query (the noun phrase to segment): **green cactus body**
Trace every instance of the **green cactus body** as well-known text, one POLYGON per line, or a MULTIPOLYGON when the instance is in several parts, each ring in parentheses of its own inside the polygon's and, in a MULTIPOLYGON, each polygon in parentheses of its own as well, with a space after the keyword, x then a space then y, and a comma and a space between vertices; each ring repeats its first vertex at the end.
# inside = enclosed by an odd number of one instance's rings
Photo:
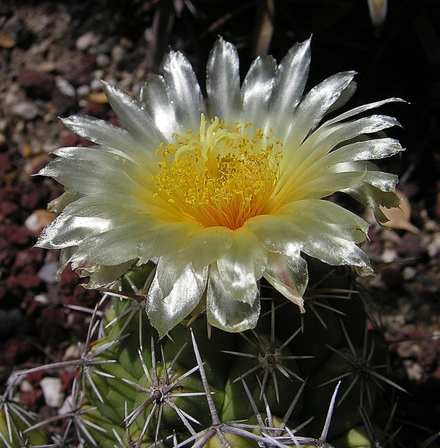
MULTIPOLYGON (((223 390, 227 380, 230 368, 235 356, 224 352, 236 349, 237 339, 237 335, 232 333, 227 333, 212 327, 209 335, 205 316, 200 316, 191 324, 191 328, 198 342, 199 349, 202 355, 205 365, 205 369, 210 385, 219 390, 223 390)), ((169 339, 165 342, 164 352, 167 359, 173 359, 184 344, 185 347, 179 356, 179 363, 188 369, 192 368, 196 365, 196 361, 191 341, 191 335, 189 327, 181 324, 171 330, 169 334, 169 339)))
POLYGON ((20 448, 47 444, 48 438, 42 429, 36 429, 30 430, 28 429, 36 423, 32 415, 24 410, 18 405, 14 403, 2 403, 2 407, 0 409, 0 439, 4 444, 5 448, 20 448))
POLYGON ((221 440, 217 435, 211 438, 204 446, 204 448, 225 448, 225 441, 229 444, 231 448, 257 448, 258 444, 254 441, 248 439, 248 438, 240 436, 233 434, 224 434, 224 440, 221 440))
MULTIPOLYGON (((292 356, 290 350, 286 347, 278 354, 275 349, 271 354, 270 345, 270 335, 258 334, 256 338, 247 340, 240 338, 236 351, 241 355, 236 355, 236 359, 231 367, 225 391, 226 395, 225 402, 222 411, 222 417, 224 421, 241 419, 251 417, 254 413, 239 377, 244 379, 252 394, 254 400, 261 412, 265 412, 265 405, 262 396, 263 392, 274 415, 284 415, 302 384, 300 373, 296 360, 280 358, 292 356)), ((277 339, 272 341, 274 347, 280 346, 281 342, 277 339)), ((295 408, 294 416, 300 412, 300 403, 295 408)))
MULTIPOLYGON (((366 438, 359 425, 363 420, 357 409, 361 405, 365 416, 372 417, 378 391, 377 385, 361 368, 373 369, 383 362, 385 352, 373 349, 381 342, 365 332, 365 315, 362 302, 356 297, 340 300, 318 297, 313 299, 313 305, 302 318, 293 306, 277 295, 265 308, 257 328, 239 335, 209 327, 203 314, 181 323, 171 330, 168 336, 159 341, 143 310, 141 290, 151 270, 150 266, 119 282, 115 288, 124 299, 115 297, 103 318, 101 339, 92 345, 94 365, 88 367, 91 381, 85 381, 86 399, 83 418, 97 425, 103 430, 90 429, 99 446, 113 448, 116 437, 129 447, 168 446, 188 440, 188 446, 202 442, 206 448, 225 446, 258 447, 257 438, 267 433, 274 437, 285 436, 284 425, 294 429, 310 418, 315 417, 305 428, 294 433, 303 446, 309 446, 311 438, 320 435, 337 379, 343 380, 338 397, 343 400, 334 409, 329 441, 335 440, 335 446, 362 447, 366 438), (207 397, 206 386, 219 419, 218 426, 213 426, 214 418, 207 397), (197 342, 197 349, 203 365, 198 364, 192 338, 197 342), (227 425, 246 425, 240 429, 232 429, 227 425), (365 351, 372 354, 366 360, 365 351)), ((331 288, 321 285, 323 291, 337 290, 337 281, 341 286, 337 291, 347 291, 347 271, 338 278, 327 277, 331 288)))
MULTIPOLYGON (((306 389, 304 400, 304 416, 314 416, 315 418, 310 424, 307 429, 313 433, 323 426, 325 416, 325 412, 319 412, 319 405, 322 400, 329 400, 332 394, 335 382, 326 384, 329 379, 343 376, 341 388, 339 392, 340 397, 344 397, 344 393, 348 392, 346 397, 338 403, 334 415, 334 420, 330 429, 330 433, 331 437, 336 437, 348 431, 362 421, 362 417, 356 409, 361 406, 369 417, 372 413, 376 399, 377 386, 374 380, 357 371, 355 366, 342 357, 339 353, 334 353, 322 367, 322 368, 310 377, 308 384, 311 386, 309 390, 306 389), (368 398, 371 397, 371 404, 368 398)), ((344 355, 351 355, 350 348, 343 348, 339 351, 344 355)))
MULTIPOLYGON (((341 437, 333 441, 334 445, 339 448, 371 448, 371 442, 368 437, 366 429, 363 425, 357 425, 341 437)), ((378 430, 378 428, 375 429, 378 430)))

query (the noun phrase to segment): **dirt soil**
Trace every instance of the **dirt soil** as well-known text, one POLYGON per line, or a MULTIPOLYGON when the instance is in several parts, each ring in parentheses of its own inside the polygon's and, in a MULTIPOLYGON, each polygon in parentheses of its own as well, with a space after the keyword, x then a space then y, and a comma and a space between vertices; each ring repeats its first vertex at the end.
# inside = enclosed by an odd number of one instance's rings
MULTIPOLYGON (((56 274, 58 253, 32 247, 42 228, 54 218, 45 211, 48 202, 62 193, 62 187, 49 179, 32 176, 51 160, 50 152, 59 147, 89 144, 65 129, 58 118, 74 113, 86 114, 117 122, 102 93, 100 78, 136 95, 149 73, 160 73, 162 56, 168 47, 185 52, 195 67, 201 82, 209 50, 219 34, 238 45, 244 72, 256 53, 255 40, 263 35, 260 5, 266 2, 201 1, 83 0, 35 2, 2 0, 0 6, 0 392, 14 370, 69 358, 80 340, 84 341, 90 316, 71 307, 93 308, 100 295, 80 287, 78 277, 68 269, 57 279, 56 274)), ((373 225, 365 249, 371 257, 377 275, 359 283, 368 298, 374 323, 385 335, 390 354, 390 378, 410 392, 399 396, 396 419, 403 429, 389 446, 440 447, 440 439, 433 440, 440 429, 440 176, 440 7, 437 1, 390 1, 385 24, 379 28, 373 26, 365 0, 318 1, 280 0, 275 6, 271 45, 266 48, 279 60, 293 43, 313 35, 310 86, 339 71, 353 69, 358 71, 358 91, 348 106, 352 106, 394 96, 403 98, 410 103, 385 106, 382 111, 398 118, 403 128, 390 131, 407 148, 402 157, 383 161, 380 168, 400 175, 400 193, 407 201, 386 230, 373 225)), ((39 382, 43 373, 27 379, 32 386, 20 392, 20 401, 44 418, 57 412, 46 404, 39 382)), ((68 394, 73 379, 65 374, 62 379, 63 393, 68 394)))

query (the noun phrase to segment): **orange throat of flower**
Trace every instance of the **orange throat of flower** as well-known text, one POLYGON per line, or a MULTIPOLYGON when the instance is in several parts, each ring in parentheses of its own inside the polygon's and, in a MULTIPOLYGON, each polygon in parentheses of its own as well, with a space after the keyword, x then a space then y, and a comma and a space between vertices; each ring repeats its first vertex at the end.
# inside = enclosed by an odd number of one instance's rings
POLYGON ((195 221, 204 227, 221 226, 234 230, 240 228, 250 218, 263 214, 267 204, 273 194, 279 175, 279 165, 282 157, 281 142, 272 142, 259 128, 251 138, 245 131, 249 126, 236 125, 231 128, 225 123, 216 118, 212 120, 209 126, 203 114, 198 135, 191 130, 186 134, 174 136, 175 142, 158 148, 156 155, 161 158, 158 174, 155 175, 156 193, 168 201, 176 210, 183 220, 195 221))

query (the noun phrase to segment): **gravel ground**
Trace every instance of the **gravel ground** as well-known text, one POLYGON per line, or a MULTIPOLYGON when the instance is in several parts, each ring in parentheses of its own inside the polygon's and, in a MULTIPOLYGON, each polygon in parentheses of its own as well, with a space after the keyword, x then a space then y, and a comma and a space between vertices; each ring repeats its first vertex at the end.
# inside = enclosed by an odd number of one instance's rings
MULTIPOLYGON (((74 113, 88 114, 117 123, 102 93, 100 78, 136 95, 149 73, 159 72, 162 56, 168 47, 184 51, 202 76, 208 52, 219 33, 239 47, 244 71, 261 47, 256 44, 268 29, 272 34, 271 44, 264 47, 279 59, 295 41, 307 39, 313 33, 311 86, 335 72, 350 69, 359 70, 358 89, 351 106, 393 96, 403 97, 411 104, 386 106, 384 112, 398 117, 404 128, 391 131, 408 148, 403 157, 383 162, 382 167, 401 176, 400 192, 406 201, 401 211, 394 216, 387 230, 372 226, 369 243, 365 245, 378 274, 359 283, 371 305, 371 318, 384 334, 390 350, 390 378, 411 392, 400 396, 396 418, 403 427, 395 442, 396 446, 419 446, 440 430, 440 267, 440 176, 440 31, 440 7, 437 1, 390 1, 386 22, 382 28, 373 27, 365 1, 340 0, 336 2, 279 0, 276 4, 274 27, 264 27, 259 2, 251 1, 238 6, 232 1, 131 1, 7 2, 0 2, 0 382, 0 394, 12 370, 75 357, 78 342, 84 340, 89 316, 70 307, 75 306, 93 308, 99 294, 82 288, 76 275, 69 270, 56 279, 57 254, 32 247, 39 233, 53 217, 45 211, 46 203, 62 193, 62 188, 51 180, 32 176, 51 159, 50 152, 58 147, 89 144, 65 130, 58 118, 74 113)), ((43 417, 55 414, 58 404, 49 405, 44 393, 43 372, 27 377, 27 386, 20 391, 20 400, 43 417)), ((68 394, 73 378, 64 373, 61 377, 61 398, 68 394)), ((429 447, 440 446, 438 438, 429 447)))

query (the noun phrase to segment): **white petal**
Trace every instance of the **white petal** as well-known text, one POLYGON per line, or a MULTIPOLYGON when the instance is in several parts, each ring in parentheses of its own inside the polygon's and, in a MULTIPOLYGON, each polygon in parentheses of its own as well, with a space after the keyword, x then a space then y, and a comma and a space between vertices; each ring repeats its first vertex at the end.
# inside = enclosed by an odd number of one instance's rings
MULTIPOLYGON (((128 131, 113 125, 105 121, 93 117, 74 115, 62 120, 63 124, 73 132, 82 137, 99 145, 103 145, 109 148, 115 149, 125 153, 127 157, 143 165, 146 158, 151 157, 150 151, 146 147, 139 144, 128 131)), ((155 147, 150 150, 155 150, 155 147)))
POLYGON ((258 287, 257 283, 263 274, 266 264, 267 256, 267 252, 262 246, 250 230, 244 227, 233 232, 232 246, 228 250, 223 257, 217 260, 217 267, 225 289, 230 291, 231 296, 235 299, 251 304, 254 302, 255 297, 258 293, 258 287))
POLYGON ((206 310, 208 322, 213 326, 229 332, 239 332, 254 328, 257 324, 260 312, 260 303, 258 290, 251 305, 235 299, 231 295, 229 290, 225 288, 223 281, 218 272, 215 262, 210 268, 206 302, 206 310))
POLYGON ((180 262, 184 264, 191 262, 196 270, 200 270, 204 267, 209 265, 223 256, 227 250, 231 247, 232 241, 232 231, 224 227, 210 227, 203 229, 199 228, 188 240, 184 246, 180 248, 179 255, 180 262))
POLYGON ((400 126, 398 121, 395 118, 383 115, 373 115, 368 117, 364 117, 353 121, 330 125, 326 122, 317 130, 314 136, 314 151, 319 152, 321 155, 323 150, 327 152, 340 143, 344 142, 364 134, 376 133, 385 129, 395 126, 400 126), (319 150, 320 147, 324 149, 319 150))
POLYGON ((113 154, 103 146, 83 147, 61 148, 53 152, 59 157, 42 169, 38 174, 51 177, 74 191, 84 194, 106 193, 110 191, 129 192, 138 190, 140 186, 133 178, 144 182, 147 189, 151 184, 152 175, 130 160, 113 154))
MULTIPOLYGON (((312 198, 324 198, 334 193, 358 184, 362 181, 365 175, 365 172, 355 171, 350 172, 343 172, 337 173, 327 172, 314 174, 313 179, 307 179, 303 181, 306 183, 296 182, 296 186, 291 186, 292 192, 292 200, 298 200, 312 198)), ((285 202, 289 202, 289 196, 287 194, 285 202)))
POLYGON ((274 132, 274 137, 283 141, 285 137, 287 130, 290 125, 290 120, 295 110, 301 99, 307 80, 310 63, 310 48, 311 38, 303 42, 295 44, 289 51, 277 68, 276 75, 268 112, 268 126, 273 128, 274 132))
POLYGON ((137 220, 118 227, 93 235, 91 232, 88 237, 84 239, 71 259, 72 262, 79 262, 89 260, 95 263, 110 266, 114 266, 137 258, 139 244, 143 241, 144 235, 142 221, 137 220))
POLYGON ((147 81, 141 91, 140 98, 142 106, 151 117, 157 127, 168 141, 170 142, 174 133, 179 133, 186 132, 188 129, 182 129, 176 119, 173 105, 169 99, 164 78, 162 76, 152 75, 147 81))
POLYGON ((176 252, 186 241, 194 230, 194 227, 185 223, 170 223, 159 220, 146 215, 136 218, 131 217, 130 221, 113 229, 95 235, 91 234, 84 239, 71 260, 90 260, 97 263, 110 266, 122 263, 128 260, 139 258, 138 264, 143 264, 153 257, 176 252))
POLYGON ((156 127, 152 119, 146 112, 141 110, 137 102, 130 96, 121 90, 114 87, 103 81, 104 91, 112 108, 115 112, 122 123, 138 142, 149 147, 155 148, 158 144, 164 140, 163 136, 156 127))
POLYGON ((355 92, 357 88, 357 84, 355 80, 354 80, 343 90, 338 98, 327 111, 325 115, 331 114, 334 111, 342 107, 343 106, 351 99, 355 92))
POLYGON ((299 307, 300 311, 304 313, 304 302, 303 298, 308 282, 307 262, 300 256, 299 250, 295 255, 288 257, 284 255, 276 253, 270 253, 268 259, 266 270, 264 277, 274 288, 299 307))
POLYGON ((292 256, 300 251, 301 247, 301 241, 304 241, 307 235, 304 231, 290 221, 274 216, 266 215, 262 215, 251 219, 246 222, 244 226, 251 230, 258 240, 268 251, 281 253, 292 256))
POLYGON ((377 188, 363 181, 361 184, 341 191, 348 194, 362 204, 367 207, 371 208, 374 212, 376 218, 379 223, 384 223, 389 220, 378 205, 382 205, 388 208, 399 206, 401 200, 394 192, 384 192, 377 188))
POLYGON ((357 246, 355 242, 345 238, 339 236, 344 233, 342 228, 329 224, 317 223, 309 228, 309 237, 306 244, 303 249, 305 253, 328 264, 336 266, 345 265, 369 268, 369 260, 367 255, 357 246))
POLYGON ((92 217, 78 217, 61 214, 49 225, 42 232, 35 246, 50 249, 60 249, 72 246, 80 245, 86 237, 104 232, 111 228, 111 224, 108 220, 92 217))
POLYGON ((206 84, 208 99, 211 115, 232 124, 238 121, 241 102, 239 67, 239 60, 237 51, 235 46, 220 37, 216 42, 210 54, 207 66, 207 77, 206 84))
MULTIPOLYGON (((366 221, 357 215, 334 203, 327 200, 305 199, 306 200, 297 201, 280 208, 277 212, 278 215, 286 220, 291 219, 300 218, 303 222, 307 223, 307 219, 344 226, 350 229, 359 229, 364 234, 364 239, 370 225, 366 221)), ((303 227, 307 227, 306 223, 303 227)))
POLYGON ((63 211, 65 207, 75 201, 81 197, 80 193, 65 187, 65 192, 58 197, 51 201, 48 205, 47 210, 55 213, 59 213, 63 211))
POLYGON ((308 176, 317 177, 320 173, 314 164, 319 161, 329 153, 333 148, 342 143, 365 134, 374 133, 399 124, 394 118, 380 115, 374 115, 350 122, 329 126, 325 123, 319 128, 304 142, 300 148, 290 154, 285 152, 285 156, 282 162, 282 176, 288 177, 285 186, 293 190, 295 186, 304 183, 308 176), (289 172, 289 166, 295 166, 297 171, 302 173, 293 178, 289 172))
MULTIPOLYGON (((134 216, 146 215, 147 219, 150 215, 159 217, 172 222, 175 215, 164 210, 160 205, 149 203, 144 200, 140 200, 135 197, 124 194, 113 192, 110 197, 107 193, 96 194, 82 197, 65 207, 64 212, 73 216, 94 217, 115 220, 120 225, 131 221, 134 216)), ((145 199, 153 199, 148 197, 145 199)))
POLYGON ((258 128, 264 129, 268 118, 267 112, 274 82, 274 78, 276 67, 276 63, 272 56, 262 55, 257 58, 252 64, 244 80, 242 87, 242 109, 240 121, 243 125, 250 122, 251 126, 247 130, 251 135, 258 128))
POLYGON ((198 304, 206 287, 207 274, 208 270, 206 267, 202 272, 195 272, 190 265, 182 265, 171 256, 160 258, 158 264, 155 276, 148 293, 146 309, 147 314, 152 324, 158 331, 161 338, 167 334, 171 329, 191 313, 198 304))
POLYGON ((404 150, 398 140, 390 138, 380 138, 352 143, 335 150, 328 154, 312 166, 316 170, 322 167, 329 167, 341 163, 349 161, 365 161, 371 159, 381 159, 392 156, 404 150))
POLYGON ((366 170, 365 174, 362 180, 366 183, 370 184, 384 192, 394 192, 398 181, 398 176, 393 174, 383 172, 374 164, 367 161, 361 162, 350 162, 340 163, 335 165, 328 170, 334 172, 344 172, 366 170))
POLYGON ((67 266, 69 264, 70 260, 71 257, 77 248, 76 246, 72 246, 61 249, 59 259, 59 267, 57 273, 57 275, 61 275, 61 274, 67 266))
POLYGON ((356 244, 366 240, 367 222, 339 206, 323 200, 307 200, 294 202, 290 206, 290 215, 283 215, 286 219, 290 219, 307 232, 307 237, 304 242, 303 251, 309 255, 331 265, 349 265, 361 267, 369 267, 368 257, 356 244))
POLYGON ((90 275, 90 280, 85 286, 89 289, 95 289, 101 287, 110 283, 116 280, 123 275, 126 271, 132 267, 134 261, 129 261, 120 265, 112 266, 98 266, 96 270, 88 274, 86 270, 82 270, 81 276, 86 276, 90 275))
POLYGON ((184 222, 170 222, 157 220, 156 224, 149 228, 143 226, 143 239, 139 245, 137 254, 139 258, 139 264, 144 264, 154 257, 158 257, 172 253, 177 257, 179 249, 184 246, 191 236, 200 231, 200 227, 195 224, 184 222))
POLYGON ((375 102, 359 106, 341 114, 334 118, 326 122, 326 125, 330 125, 334 124, 351 117, 372 109, 377 108, 383 105, 387 104, 391 102, 406 102, 399 98, 392 97, 388 99, 375 102))
POLYGON ((355 72, 343 72, 328 78, 312 89, 300 103, 292 120, 292 124, 289 130, 286 140, 290 141, 296 146, 300 145, 310 132, 314 130, 328 110, 339 98, 344 90, 348 87, 353 80, 355 72))
POLYGON ((177 120, 183 129, 187 130, 191 129, 196 132, 199 130, 201 114, 205 112, 203 97, 196 76, 190 63, 182 53, 172 51, 165 57, 164 68, 164 77, 167 88, 168 96, 174 108, 177 120))
POLYGON ((160 257, 172 253, 178 258, 178 251, 183 246, 193 233, 199 231, 199 226, 184 222, 170 222, 158 220, 151 226, 146 226, 149 222, 145 220, 144 225, 139 225, 139 231, 142 237, 137 248, 137 256, 140 258, 138 264, 144 264, 154 257, 160 257))

